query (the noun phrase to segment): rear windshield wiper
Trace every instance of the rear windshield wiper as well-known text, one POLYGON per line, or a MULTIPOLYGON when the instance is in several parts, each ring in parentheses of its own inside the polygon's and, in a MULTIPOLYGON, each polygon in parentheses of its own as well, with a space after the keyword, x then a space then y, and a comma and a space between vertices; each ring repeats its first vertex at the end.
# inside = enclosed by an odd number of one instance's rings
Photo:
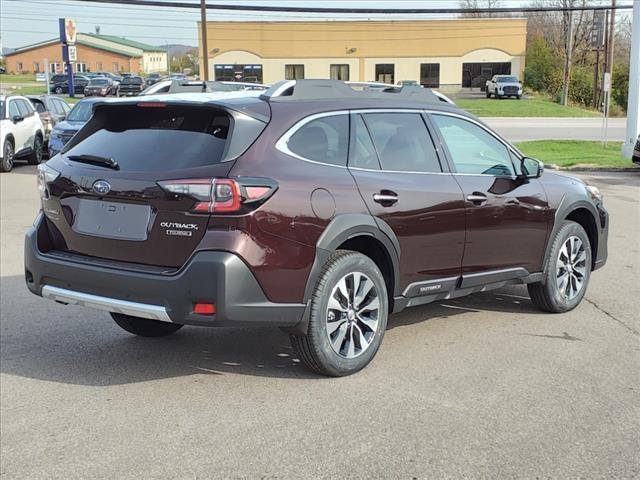
POLYGON ((110 168, 115 170, 119 170, 119 165, 114 159, 110 158, 92 155, 82 154, 84 155, 71 155, 66 158, 73 161, 95 165, 110 168))

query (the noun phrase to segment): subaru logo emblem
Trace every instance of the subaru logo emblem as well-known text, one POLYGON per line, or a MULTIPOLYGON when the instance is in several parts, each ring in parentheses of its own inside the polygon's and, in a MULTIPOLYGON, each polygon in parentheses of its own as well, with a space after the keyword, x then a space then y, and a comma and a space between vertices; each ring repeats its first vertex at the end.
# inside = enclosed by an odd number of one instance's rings
POLYGON ((108 194, 111 190, 111 186, 107 181, 101 180, 97 180, 93 185, 92 189, 96 193, 100 195, 104 195, 108 194))

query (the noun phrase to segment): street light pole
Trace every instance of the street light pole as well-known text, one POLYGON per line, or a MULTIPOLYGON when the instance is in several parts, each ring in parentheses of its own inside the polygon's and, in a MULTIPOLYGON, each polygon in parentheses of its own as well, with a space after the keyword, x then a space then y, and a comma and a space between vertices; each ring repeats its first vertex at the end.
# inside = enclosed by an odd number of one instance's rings
POLYGON ((207 27, 206 22, 207 18, 206 13, 206 5, 205 0, 201 0, 201 45, 202 53, 201 53, 203 61, 202 65, 204 70, 202 78, 206 81, 210 80, 209 79, 208 57, 207 34, 207 27))
POLYGON ((622 154, 627 158, 631 158, 633 149, 637 138, 640 133, 640 118, 639 114, 640 104, 640 2, 636 1, 633 5, 632 32, 630 61, 629 84, 627 115, 627 126, 625 142, 622 147, 622 154))

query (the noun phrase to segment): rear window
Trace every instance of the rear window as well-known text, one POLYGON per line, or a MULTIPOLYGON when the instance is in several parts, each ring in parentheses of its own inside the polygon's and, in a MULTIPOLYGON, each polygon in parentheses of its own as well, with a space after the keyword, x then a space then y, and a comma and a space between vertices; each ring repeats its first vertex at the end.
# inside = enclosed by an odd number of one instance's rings
POLYGON ((104 78, 95 78, 90 80, 90 85, 105 85, 109 83, 108 79, 104 78))
POLYGON ((138 85, 143 83, 142 80, 142 78, 138 77, 125 77, 122 82, 124 84, 136 84, 138 85))
POLYGON ((155 108, 128 106, 112 107, 99 111, 91 122, 96 124, 91 126, 97 130, 66 152, 67 155, 93 155, 111 158, 117 161, 122 171, 142 171, 173 170, 197 167, 220 163, 223 158, 230 125, 229 115, 221 111, 209 108, 192 108, 180 106, 155 108))

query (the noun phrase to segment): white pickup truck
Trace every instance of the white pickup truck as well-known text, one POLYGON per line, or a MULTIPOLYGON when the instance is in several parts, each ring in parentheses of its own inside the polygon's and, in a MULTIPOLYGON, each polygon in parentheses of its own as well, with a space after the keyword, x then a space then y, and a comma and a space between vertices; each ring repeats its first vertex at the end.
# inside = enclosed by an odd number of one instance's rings
POLYGON ((497 99, 505 97, 515 97, 520 100, 523 92, 522 84, 518 80, 516 76, 510 75, 494 75, 491 79, 486 81, 486 97, 489 98, 493 95, 497 99))

